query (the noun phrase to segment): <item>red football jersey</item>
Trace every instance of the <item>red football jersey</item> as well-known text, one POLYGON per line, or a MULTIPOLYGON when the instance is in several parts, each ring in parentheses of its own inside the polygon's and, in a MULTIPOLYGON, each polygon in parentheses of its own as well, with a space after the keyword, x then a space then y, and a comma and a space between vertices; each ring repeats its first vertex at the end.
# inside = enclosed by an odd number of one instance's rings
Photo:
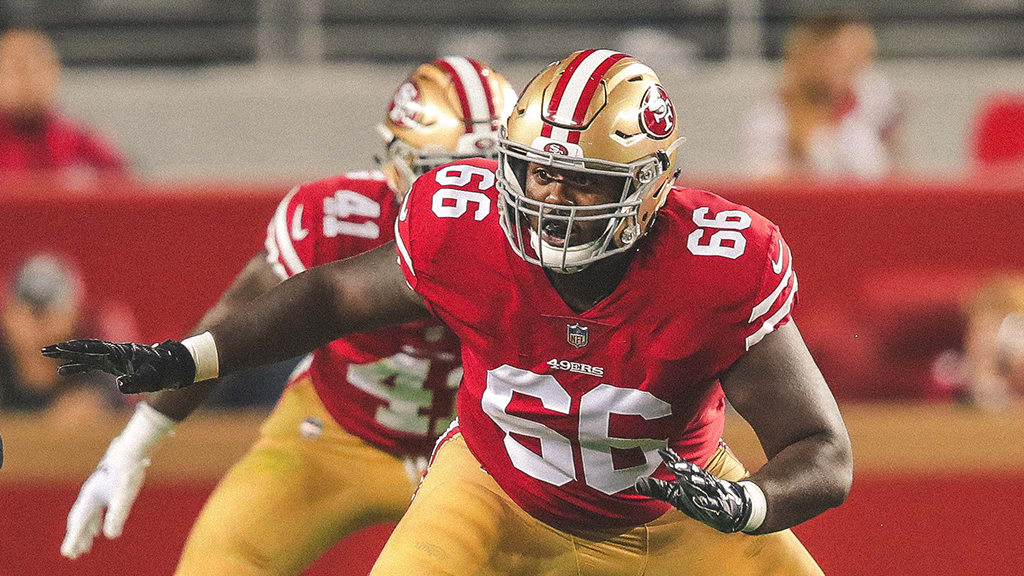
POLYGON ((420 178, 403 206, 397 226, 397 248, 407 281, 461 339, 464 375, 458 401, 459 426, 471 451, 509 496, 534 517, 560 528, 631 526, 651 521, 668 510, 669 504, 639 496, 633 489, 635 479, 646 474, 671 479, 656 450, 667 445, 692 461, 704 465, 717 449, 724 422, 724 397, 717 378, 763 336, 789 320, 797 289, 790 253, 775 225, 756 213, 704 191, 674 188, 617 289, 594 307, 577 315, 562 301, 539 266, 526 263, 513 252, 500 228, 493 161, 474 160, 448 165, 420 178))
MULTIPOLYGON (((437 436, 453 419, 455 392, 462 375, 457 338, 436 321, 430 320, 340 339, 314 351, 310 360, 299 367, 296 377, 307 367, 318 394, 328 411, 342 427, 370 443, 394 454, 428 455, 437 436)), ((296 187, 282 200, 268 227, 266 246, 269 262, 283 279, 318 265, 360 254, 392 240, 398 205, 381 172, 362 172, 331 178, 296 187)))

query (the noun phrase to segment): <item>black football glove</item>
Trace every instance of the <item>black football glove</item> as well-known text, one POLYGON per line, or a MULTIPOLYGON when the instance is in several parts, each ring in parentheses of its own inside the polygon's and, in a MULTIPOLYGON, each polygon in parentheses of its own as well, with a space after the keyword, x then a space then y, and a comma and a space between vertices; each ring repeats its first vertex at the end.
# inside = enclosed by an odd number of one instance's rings
POLYGON ((116 343, 93 339, 83 339, 63 342, 42 348, 43 356, 68 361, 57 368, 60 375, 78 374, 95 369, 117 376, 117 384, 121 393, 130 394, 180 388, 194 383, 196 368, 189 350, 178 341, 168 340, 160 344, 149 346, 132 343, 116 343))
POLYGON ((737 483, 719 478, 700 467, 678 456, 670 447, 658 450, 667 467, 676 477, 676 481, 665 481, 651 477, 639 477, 635 483, 635 490, 643 495, 670 503, 689 516, 722 532, 733 533, 742 530, 750 519, 752 512, 752 504, 744 488, 737 483))

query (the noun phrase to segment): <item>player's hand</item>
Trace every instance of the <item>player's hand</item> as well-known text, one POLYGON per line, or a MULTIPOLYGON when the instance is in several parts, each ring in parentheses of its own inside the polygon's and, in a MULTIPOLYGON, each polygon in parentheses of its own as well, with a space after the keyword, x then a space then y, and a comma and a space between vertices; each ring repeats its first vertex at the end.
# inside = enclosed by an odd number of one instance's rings
POLYGON ((67 531, 61 547, 61 553, 72 560, 90 550, 94 539, 100 529, 101 517, 104 536, 111 539, 120 536, 127 517, 142 485, 151 449, 162 438, 172 432, 176 422, 142 402, 123 432, 113 440, 97 468, 85 482, 67 517, 67 531))
POLYGON ((61 546, 61 554, 72 560, 91 549, 94 537, 99 533, 101 519, 106 511, 103 521, 103 533, 108 538, 116 538, 121 534, 128 514, 143 482, 145 469, 149 463, 148 458, 140 459, 116 455, 116 439, 96 469, 84 484, 68 515, 66 535, 61 546))
POLYGON ((677 478, 673 481, 665 481, 651 477, 639 477, 634 485, 637 492, 643 495, 670 503, 689 516, 725 533, 737 532, 745 528, 752 515, 752 502, 744 487, 737 483, 719 478, 700 467, 680 457, 669 448, 658 450, 667 467, 677 478))
POLYGON ((126 394, 180 388, 194 383, 196 368, 190 352, 180 342, 169 340, 153 346, 140 345, 135 343, 116 343, 100 340, 84 339, 63 342, 43 348, 42 355, 67 361, 58 368, 58 373, 62 375, 78 374, 95 369, 117 376, 118 389, 126 394))

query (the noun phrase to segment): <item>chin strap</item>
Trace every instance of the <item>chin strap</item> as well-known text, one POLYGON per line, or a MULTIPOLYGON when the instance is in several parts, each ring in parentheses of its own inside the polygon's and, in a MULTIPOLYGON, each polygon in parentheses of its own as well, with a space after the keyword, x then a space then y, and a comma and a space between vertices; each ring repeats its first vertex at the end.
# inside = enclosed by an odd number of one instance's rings
POLYGON ((601 241, 601 237, 585 244, 566 248, 562 248, 550 245, 542 240, 539 234, 531 227, 529 231, 531 245, 544 267, 558 273, 571 274, 578 272, 586 268, 590 263, 576 265, 576 261, 586 259, 593 255, 593 247, 601 241), (546 262, 543 255, 555 254, 558 262, 546 262), (564 250, 565 256, 565 265, 562 267, 562 256, 564 250))

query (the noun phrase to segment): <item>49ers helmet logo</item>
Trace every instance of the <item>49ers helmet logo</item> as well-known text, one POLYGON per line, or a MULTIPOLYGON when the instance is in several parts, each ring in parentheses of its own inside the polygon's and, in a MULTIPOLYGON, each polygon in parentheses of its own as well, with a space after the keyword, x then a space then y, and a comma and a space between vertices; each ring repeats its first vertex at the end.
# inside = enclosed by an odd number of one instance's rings
POLYGON ((422 112, 422 106, 420 102, 420 93, 416 86, 411 82, 406 81, 399 86, 394 95, 388 111, 388 115, 391 121, 399 126, 408 127, 420 123, 422 112))
POLYGON ((563 145, 556 142, 548 142, 543 148, 543 150, 550 153, 559 155, 568 156, 568 149, 563 145))
POLYGON ((655 139, 663 139, 668 137, 672 132, 675 126, 675 113, 674 108, 665 90, 659 84, 653 84, 645 93, 642 99, 639 122, 641 129, 649 136, 655 139))

